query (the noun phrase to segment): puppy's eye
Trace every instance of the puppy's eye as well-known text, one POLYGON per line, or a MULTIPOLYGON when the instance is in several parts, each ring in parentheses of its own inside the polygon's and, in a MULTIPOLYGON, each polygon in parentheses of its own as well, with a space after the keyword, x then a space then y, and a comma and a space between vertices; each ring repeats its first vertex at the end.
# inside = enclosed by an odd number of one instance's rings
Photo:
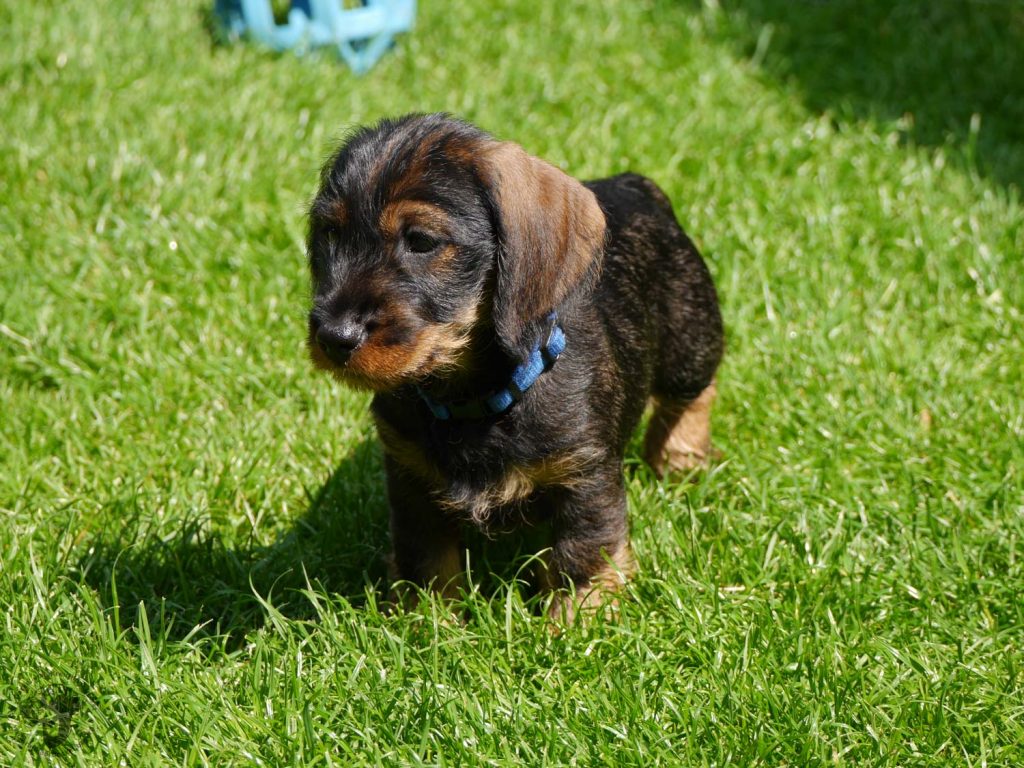
POLYGON ((427 254, 433 252, 440 245, 440 241, 436 238, 424 232, 417 230, 409 230, 404 237, 406 246, 409 251, 418 254, 427 254))

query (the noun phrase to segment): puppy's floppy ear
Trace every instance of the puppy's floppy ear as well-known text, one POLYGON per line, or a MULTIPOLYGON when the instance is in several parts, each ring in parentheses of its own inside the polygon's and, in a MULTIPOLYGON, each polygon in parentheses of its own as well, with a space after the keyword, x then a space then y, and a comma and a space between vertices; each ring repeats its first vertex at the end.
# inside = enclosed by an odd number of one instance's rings
POLYGON ((528 154, 515 143, 488 143, 477 163, 489 191, 500 229, 493 313, 493 320, 500 343, 511 352, 521 355, 536 341, 529 332, 582 280, 593 281, 599 274, 604 244, 605 218, 593 193, 576 180, 549 164, 528 154))

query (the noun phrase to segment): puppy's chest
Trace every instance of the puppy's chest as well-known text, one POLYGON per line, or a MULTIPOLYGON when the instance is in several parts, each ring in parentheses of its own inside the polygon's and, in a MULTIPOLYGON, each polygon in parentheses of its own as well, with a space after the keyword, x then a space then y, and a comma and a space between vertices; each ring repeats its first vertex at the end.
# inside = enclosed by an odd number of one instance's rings
POLYGON ((554 488, 576 485, 584 476, 590 463, 588 452, 582 448, 550 448, 517 444, 513 449, 495 437, 441 441, 405 434, 383 419, 377 419, 378 432, 388 456, 426 484, 438 504, 452 513, 481 526, 501 525, 512 520, 533 517, 545 492, 554 488))

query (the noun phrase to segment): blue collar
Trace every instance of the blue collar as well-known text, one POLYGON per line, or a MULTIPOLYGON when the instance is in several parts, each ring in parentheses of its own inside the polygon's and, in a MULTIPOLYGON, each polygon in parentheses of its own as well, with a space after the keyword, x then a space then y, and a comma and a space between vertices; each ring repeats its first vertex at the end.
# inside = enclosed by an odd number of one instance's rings
POLYGON ((526 360, 515 368, 508 385, 486 397, 440 404, 417 386, 417 391, 435 417, 441 421, 480 419, 505 413, 512 405, 520 400, 525 392, 534 384, 541 375, 552 367, 565 348, 566 338, 563 329, 557 324, 557 313, 553 312, 548 316, 550 327, 546 340, 538 343, 526 360))

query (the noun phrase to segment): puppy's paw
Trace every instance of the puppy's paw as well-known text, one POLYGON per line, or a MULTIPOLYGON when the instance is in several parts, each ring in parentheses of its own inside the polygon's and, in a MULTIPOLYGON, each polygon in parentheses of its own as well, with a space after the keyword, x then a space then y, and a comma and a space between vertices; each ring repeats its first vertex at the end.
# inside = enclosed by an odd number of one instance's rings
POLYGON ((605 564, 593 575, 588 583, 577 586, 573 593, 563 589, 554 590, 547 612, 552 633, 559 634, 564 628, 579 622, 589 622, 600 616, 617 613, 622 593, 628 581, 636 571, 636 563, 628 542, 621 546, 615 554, 607 557, 605 564))

